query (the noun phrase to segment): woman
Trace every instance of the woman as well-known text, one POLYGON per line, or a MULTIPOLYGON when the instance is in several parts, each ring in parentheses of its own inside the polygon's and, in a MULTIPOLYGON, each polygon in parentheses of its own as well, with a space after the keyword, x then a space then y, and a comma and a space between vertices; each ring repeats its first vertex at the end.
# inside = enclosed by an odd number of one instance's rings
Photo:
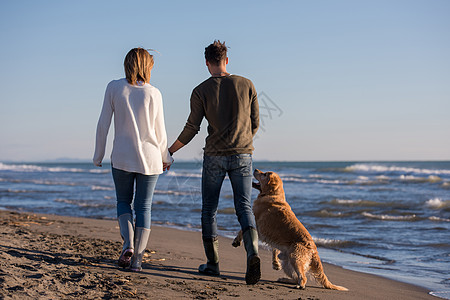
POLYGON ((112 117, 114 114, 114 142, 111 156, 112 172, 117 198, 117 215, 121 234, 123 241, 123 248, 118 261, 119 266, 124 268, 131 267, 131 271, 141 271, 142 260, 150 234, 152 197, 159 174, 168 169, 173 161, 167 149, 167 139, 164 122, 162 99, 160 91, 149 83, 154 62, 153 57, 147 50, 140 48, 133 48, 125 57, 124 66, 126 78, 111 81, 107 86, 102 109, 97 128, 95 151, 93 161, 95 165, 100 167, 104 156, 107 137, 112 117), (134 208, 136 224, 133 223, 132 203, 134 208), (133 203, 134 184, 135 194, 133 203))

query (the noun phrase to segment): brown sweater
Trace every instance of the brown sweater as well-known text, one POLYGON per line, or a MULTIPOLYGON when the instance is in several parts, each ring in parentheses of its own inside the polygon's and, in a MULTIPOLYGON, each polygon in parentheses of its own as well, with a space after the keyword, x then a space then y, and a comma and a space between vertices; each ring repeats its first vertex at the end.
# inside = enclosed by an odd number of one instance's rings
POLYGON ((204 155, 215 156, 226 156, 253 152, 253 139, 259 126, 259 108, 256 91, 252 82, 244 77, 233 75, 228 76, 216 77, 211 77, 203 82, 194 89, 191 96, 190 103, 191 111, 185 126, 178 138, 178 140, 184 144, 188 144, 199 131, 203 116, 208 120, 208 134, 204 151, 204 155))

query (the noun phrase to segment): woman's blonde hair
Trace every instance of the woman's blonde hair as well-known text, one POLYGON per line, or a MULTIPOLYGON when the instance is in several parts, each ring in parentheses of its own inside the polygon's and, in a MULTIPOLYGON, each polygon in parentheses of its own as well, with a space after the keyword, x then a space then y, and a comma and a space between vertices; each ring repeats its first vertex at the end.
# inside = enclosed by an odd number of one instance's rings
POLYGON ((149 54, 148 50, 141 48, 132 48, 128 53, 125 58, 124 63, 124 67, 127 80, 129 84, 136 85, 138 81, 142 81, 146 83, 150 82, 151 73, 154 63, 153 56, 149 54))

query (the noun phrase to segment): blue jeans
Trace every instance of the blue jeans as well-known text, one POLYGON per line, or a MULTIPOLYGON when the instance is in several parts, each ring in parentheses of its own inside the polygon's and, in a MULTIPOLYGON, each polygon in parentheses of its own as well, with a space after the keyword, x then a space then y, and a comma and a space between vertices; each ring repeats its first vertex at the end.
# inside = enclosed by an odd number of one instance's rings
POLYGON ((117 217, 128 213, 132 215, 132 202, 136 218, 135 226, 150 229, 151 223, 151 208, 153 195, 159 175, 145 175, 138 173, 134 173, 112 168, 112 173, 116 191, 117 203, 117 217), (134 186, 136 182, 135 195, 133 202, 134 186))
POLYGON ((201 218, 202 224, 202 235, 204 239, 217 238, 217 224, 216 217, 221 187, 226 174, 228 175, 232 185, 236 215, 243 231, 252 228, 256 228, 255 219, 252 210, 251 202, 252 180, 252 158, 251 154, 238 154, 240 155, 222 156, 204 156, 202 176, 202 214, 201 218))

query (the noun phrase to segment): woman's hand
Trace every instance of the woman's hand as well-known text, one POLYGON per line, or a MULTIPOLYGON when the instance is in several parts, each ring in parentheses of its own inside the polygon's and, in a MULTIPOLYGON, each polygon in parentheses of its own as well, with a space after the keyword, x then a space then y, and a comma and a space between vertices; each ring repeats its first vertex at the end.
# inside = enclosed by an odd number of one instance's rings
POLYGON ((163 161, 163 171, 167 171, 170 170, 171 164, 172 163, 164 163, 163 161))

